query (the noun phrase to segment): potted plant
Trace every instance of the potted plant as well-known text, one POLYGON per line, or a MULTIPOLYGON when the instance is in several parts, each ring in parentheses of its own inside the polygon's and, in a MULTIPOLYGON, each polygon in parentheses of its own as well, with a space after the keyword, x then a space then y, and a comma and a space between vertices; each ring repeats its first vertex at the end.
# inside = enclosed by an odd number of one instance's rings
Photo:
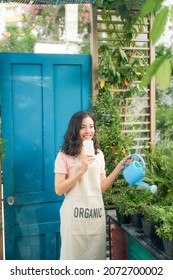
POLYGON ((159 143, 154 147, 152 147, 151 151, 143 150, 143 152, 145 155, 145 160, 147 163, 146 173, 146 177, 145 179, 148 184, 152 184, 154 182, 157 186, 157 191, 155 195, 155 201, 157 204, 160 203, 160 205, 166 205, 170 202, 168 201, 173 198, 173 190, 172 186, 173 178, 173 142, 171 141, 166 141, 159 143))
POLYGON ((173 259, 173 206, 167 206, 163 207, 162 215, 160 218, 160 223, 156 228, 156 233, 163 241, 164 250, 170 259, 173 259))
POLYGON ((172 189, 173 176, 173 142, 166 140, 159 143, 149 151, 143 150, 147 164, 146 175, 146 181, 149 185, 152 182, 157 185, 158 189, 154 196, 153 206, 149 209, 144 209, 143 214, 146 220, 154 222, 159 222, 155 226, 155 231, 158 237, 159 237, 163 240, 164 250, 170 249, 167 253, 172 260, 173 256, 173 249, 172 245, 173 233, 173 200, 173 187, 172 189))
POLYGON ((155 245, 160 249, 162 250, 163 248, 163 244, 162 240, 156 233, 156 227, 160 225, 162 214, 163 216, 163 207, 162 207, 158 204, 149 204, 144 206, 142 210, 143 217, 142 218, 143 232, 146 237, 150 238, 155 245))
POLYGON ((116 194, 114 198, 114 202, 116 210, 122 215, 129 216, 131 216, 131 218, 133 226, 137 228, 137 229, 141 229, 142 225, 142 220, 141 222, 142 216, 142 210, 144 206, 142 205, 150 202, 152 198, 152 196, 151 192, 145 189, 139 189, 135 187, 131 187, 129 186, 119 191, 119 194, 116 194))
POLYGON ((126 212, 127 204, 127 200, 126 195, 127 197, 126 191, 127 193, 127 188, 124 188, 120 189, 115 193, 114 194, 113 199, 114 207, 116 210, 117 220, 119 223, 120 224, 127 224, 131 222, 131 216, 126 212))

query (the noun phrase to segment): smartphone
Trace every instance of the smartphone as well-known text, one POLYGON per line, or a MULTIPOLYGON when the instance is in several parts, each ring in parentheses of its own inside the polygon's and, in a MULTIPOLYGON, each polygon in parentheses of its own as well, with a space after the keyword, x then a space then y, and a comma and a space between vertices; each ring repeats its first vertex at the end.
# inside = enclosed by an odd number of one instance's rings
POLYGON ((87 155, 93 155, 91 156, 95 155, 95 152, 93 140, 85 140, 84 142, 83 140, 84 153, 87 155))

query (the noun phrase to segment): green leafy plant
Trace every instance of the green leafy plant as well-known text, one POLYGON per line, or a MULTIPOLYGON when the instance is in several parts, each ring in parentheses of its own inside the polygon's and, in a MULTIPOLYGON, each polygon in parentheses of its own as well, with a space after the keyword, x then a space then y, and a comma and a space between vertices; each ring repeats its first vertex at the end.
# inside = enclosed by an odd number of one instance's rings
MULTIPOLYGON (((133 96, 136 92, 140 93, 139 90, 138 85, 134 86, 135 81, 141 80, 145 72, 145 68, 147 67, 147 63, 142 51, 134 51, 133 54, 137 58, 131 59, 132 55, 131 51, 125 51, 120 47, 121 43, 117 42, 117 48, 110 43, 106 45, 102 43, 99 47, 99 61, 98 74, 100 83, 100 87, 108 87, 112 89, 112 90, 120 88, 123 89, 129 89, 124 95, 122 99, 133 96)), ((125 45, 125 41, 123 44, 125 45)), ((114 92, 114 96, 116 96, 115 94, 114 92)))
MULTIPOLYGON (((141 96, 145 94, 145 92, 140 90, 138 81, 140 81, 144 74, 146 63, 145 55, 143 51, 135 50, 131 51, 122 49, 125 47, 129 47, 129 32, 124 28, 125 39, 107 43, 100 43, 99 48, 98 75, 99 79, 98 86, 98 95, 94 101, 94 105, 93 109, 99 134, 101 148, 105 156, 107 175, 111 172, 122 158, 129 153, 130 146, 133 146, 133 139, 136 135, 133 134, 129 135, 122 134, 123 127, 122 120, 120 117, 120 106, 125 104, 126 98, 136 95, 141 96), (123 95, 116 91, 116 89, 125 89, 123 95)), ((116 189, 128 186, 121 174, 116 180, 111 188, 110 188, 103 194, 105 205, 112 204, 113 197, 116 192, 116 189)), ((104 19, 112 20, 112 15, 103 13, 104 19)), ((130 11, 131 7, 130 2, 126 1, 127 7, 130 11)), ((117 28, 117 24, 112 23, 110 28, 117 28)), ((118 36, 118 32, 113 35, 107 32, 107 36, 118 36)), ((127 19, 123 18, 124 25, 127 25, 127 19)), ((113 4, 122 5, 118 1, 113 4)), ((109 29, 109 26, 105 27, 109 29)), ((131 32, 135 31, 131 29, 131 32)))
POLYGON ((173 141, 173 109, 172 105, 171 107, 166 104, 158 104, 157 106, 156 117, 156 121, 157 129, 159 140, 163 141, 173 141))
POLYGON ((151 204, 153 197, 150 191, 148 190, 144 190, 138 189, 135 187, 126 187, 128 188, 121 189, 121 191, 114 196, 114 202, 115 208, 120 214, 128 216, 128 215, 141 214, 142 214, 142 209, 144 209, 145 205, 151 204))
MULTIPOLYGON (((159 86, 156 87, 156 121, 157 137, 157 141, 160 142, 169 141, 173 141, 173 90, 173 77, 171 77, 172 82, 171 82, 170 86, 167 90, 163 91, 161 91, 159 86)), ((156 55, 158 58, 162 56, 166 53, 167 49, 167 47, 162 44, 156 47, 156 55)), ((166 79, 167 77, 164 72, 164 74, 162 74, 163 79, 166 79)), ((173 59, 172 61, 172 66, 173 64, 173 59)))
POLYGON ((115 100, 112 96, 110 92, 105 90, 105 88, 99 90, 99 93, 95 101, 95 104, 92 109, 94 113, 96 121, 97 129, 98 129, 99 137, 101 148, 105 156, 107 172, 111 172, 115 166, 128 152, 128 148, 130 143, 131 138, 129 138, 121 133, 122 127, 119 114, 119 110, 116 106, 115 100))
POLYGON ((163 207, 162 207, 158 204, 144 204, 142 208, 142 213, 144 220, 152 223, 156 223, 161 221, 161 218, 163 214, 163 207))
MULTIPOLYGON (((106 167, 106 174, 110 174, 121 159, 125 157, 125 155, 129 154, 129 146, 131 142, 131 138, 126 136, 121 132, 122 128, 121 122, 120 120, 119 111, 115 104, 115 100, 109 91, 107 91, 103 88, 99 90, 99 93, 95 101, 95 105, 91 109, 93 112, 96 120, 96 124, 98 132, 100 145, 105 157, 106 167)), ((112 198, 116 188, 126 186, 127 184, 122 176, 119 176, 115 181, 112 187, 107 190, 104 194, 104 199, 105 205, 112 204, 112 198)))
POLYGON ((162 216, 160 218, 161 223, 157 226, 156 227, 156 234, 161 238, 162 238, 166 239, 170 241, 173 240, 173 206, 167 206, 162 209, 162 216))
POLYGON ((165 141, 161 143, 159 143, 154 147, 152 148, 150 152, 146 150, 143 151, 145 155, 145 161, 147 162, 146 177, 146 182, 148 182, 148 184, 153 184, 153 183, 157 185, 158 189, 155 195, 156 202, 158 202, 162 205, 166 205, 171 201, 172 203, 173 199, 173 190, 172 186, 173 178, 173 142, 169 141, 165 141))
MULTIPOLYGON (((155 1, 151 0, 139 1, 121 0, 123 1, 118 0, 112 1, 114 0, 97 0, 96 3, 108 9, 115 7, 117 12, 117 18, 119 15, 124 22, 124 37, 130 41, 134 35, 140 32, 144 23, 144 19, 152 14, 156 16, 155 17, 150 33, 150 39, 153 44, 156 44, 163 33, 165 29, 167 22, 169 22, 173 25, 173 5, 168 6, 164 5, 164 0, 159 0, 155 1), (140 11, 134 15, 131 12, 132 8, 136 6, 140 11), (139 31, 135 30, 135 24, 138 24, 139 28, 139 31)), ((172 52, 171 47, 162 57, 156 58, 152 64, 148 67, 140 85, 141 90, 150 83, 153 76, 156 75, 157 77, 157 81, 162 91, 170 87, 172 68, 172 52)))
POLYGON ((3 37, 0 42, 0 51, 3 52, 3 51, 8 52, 33 52, 34 50, 35 39, 34 35, 31 34, 31 28, 28 24, 23 26, 21 30, 17 25, 13 24, 11 24, 6 27, 6 31, 3 35, 3 37))
POLYGON ((21 26, 14 23, 6 26, 6 30, 2 35, 0 42, 0 52, 19 52, 23 53, 30 52, 34 52, 34 46, 37 41, 42 41, 48 42, 53 36, 55 32, 56 36, 56 40, 58 40, 60 36, 59 31, 60 33, 60 28, 56 20, 57 12, 60 17, 61 10, 60 12, 58 6, 48 5, 22 5, 24 12, 22 15, 22 22, 21 26))
MULTIPOLYGON (((154 22, 152 28, 150 32, 150 38, 153 44, 156 44, 160 37, 163 33, 165 29, 166 25, 168 21, 173 25, 173 5, 168 6, 162 5, 164 1, 164 0, 153 1, 151 0, 146 0, 142 6, 139 12, 138 16, 143 18, 144 17, 148 16, 150 14, 155 14, 155 17, 154 22)), ((145 75, 144 76, 140 85, 141 88, 148 85, 150 82, 153 76, 156 74, 158 84, 162 90, 166 89, 170 86, 172 69, 172 52, 171 48, 167 50, 167 51, 162 57, 158 58, 157 57, 151 65, 147 70, 145 75), (163 78, 166 77, 166 79, 163 78)))
POLYGON ((141 82, 140 87, 141 89, 149 84, 153 76, 156 74, 159 85, 162 90, 166 90, 170 85, 171 79, 171 74, 172 70, 171 61, 172 53, 170 49, 168 49, 166 53, 161 57, 160 58, 156 58, 152 64, 146 69, 146 73, 143 78, 141 82), (163 77, 163 73, 167 77, 164 81, 163 77), (165 82, 166 80, 166 84, 165 82))
POLYGON ((144 0, 133 0, 135 1, 127 0, 96 0, 96 4, 99 6, 101 6, 106 9, 110 9, 115 8, 116 14, 117 17, 121 17, 122 21, 123 19, 124 24, 123 28, 125 32, 124 33, 124 38, 128 39, 126 40, 131 40, 134 33, 137 33, 135 26, 134 28, 134 23, 138 20, 139 27, 140 31, 143 27, 142 20, 140 25, 139 22, 141 19, 142 18, 137 18, 133 16, 135 15, 131 12, 132 8, 140 8, 143 1, 144 0))

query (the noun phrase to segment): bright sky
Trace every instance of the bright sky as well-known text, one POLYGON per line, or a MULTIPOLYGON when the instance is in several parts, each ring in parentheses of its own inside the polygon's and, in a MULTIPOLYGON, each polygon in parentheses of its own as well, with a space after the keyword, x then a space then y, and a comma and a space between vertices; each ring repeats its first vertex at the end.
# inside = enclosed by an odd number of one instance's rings
POLYGON ((173 1, 171 0, 166 0, 164 1, 165 3, 171 5, 169 4, 173 4, 173 1))

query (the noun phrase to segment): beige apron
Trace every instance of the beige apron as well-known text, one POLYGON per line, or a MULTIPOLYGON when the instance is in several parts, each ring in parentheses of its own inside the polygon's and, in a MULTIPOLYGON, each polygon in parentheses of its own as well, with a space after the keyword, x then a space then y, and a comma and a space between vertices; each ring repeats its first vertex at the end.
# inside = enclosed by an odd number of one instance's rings
MULTIPOLYGON (((100 183, 100 173, 98 164, 96 159, 89 167, 87 172, 83 175, 74 188, 72 188, 66 196, 64 200, 60 210, 61 224, 61 251, 60 260, 101 260, 106 258, 106 228, 105 213, 101 190, 100 183)), ((79 162, 76 158, 75 163, 77 168, 79 168, 79 162)))

